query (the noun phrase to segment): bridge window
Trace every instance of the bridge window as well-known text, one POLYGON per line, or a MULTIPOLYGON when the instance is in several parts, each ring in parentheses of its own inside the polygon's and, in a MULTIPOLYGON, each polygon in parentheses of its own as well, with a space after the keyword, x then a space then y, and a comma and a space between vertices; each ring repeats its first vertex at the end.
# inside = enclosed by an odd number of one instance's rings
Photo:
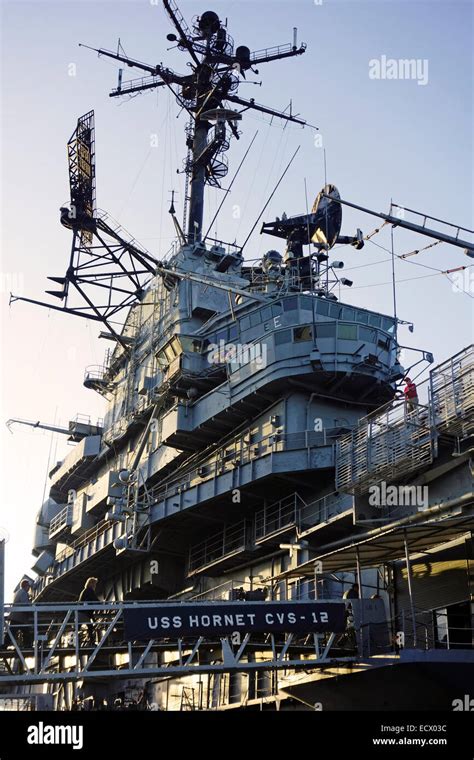
POLYGON ((369 314, 369 324, 375 327, 380 327, 381 325, 381 319, 380 315, 374 314, 369 314))
POLYGON ((339 339, 350 340, 357 340, 357 325, 353 325, 341 323, 338 323, 337 334, 339 339))
POLYGON ((318 338, 334 338, 336 333, 336 323, 324 323, 322 324, 316 324, 316 334, 318 338))
POLYGON ((250 327, 250 319, 247 315, 240 320, 240 322, 241 330, 244 331, 249 329, 250 327))
POLYGON ((386 317, 382 317, 382 329, 391 334, 394 334, 395 330, 395 320, 391 318, 386 317))
POLYGON ((282 306, 281 302, 276 302, 278 303, 272 304, 272 314, 273 316, 277 316, 281 314, 282 312, 282 306))
POLYGON ((263 322, 270 320, 272 317, 272 311, 271 307, 267 306, 261 310, 261 317, 263 322))
POLYGON ((179 341, 181 345, 183 351, 188 352, 195 352, 199 353, 202 351, 202 347, 203 341, 197 338, 193 338, 188 336, 183 336, 179 336, 179 341))
POLYGON ((368 312, 364 311, 359 311, 358 309, 357 314, 357 322, 363 324, 368 324, 368 320, 369 316, 368 312))
POLYGON ((317 301, 317 313, 326 316, 330 315, 329 314, 329 302, 320 300, 322 301, 317 301))
POLYGON ((356 313, 354 308, 348 307, 343 307, 342 312, 342 318, 345 320, 354 321, 355 319, 355 315, 356 313))
POLYGON ((376 343, 376 331, 372 329, 363 327, 359 327, 359 337, 360 339, 370 343, 376 343))
POLYGON ((306 310, 312 311, 313 300, 310 296, 302 295, 304 296, 300 296, 300 308, 306 310))
POLYGON ((296 310, 298 306, 298 300, 296 296, 291 296, 293 297, 286 298, 283 302, 283 310, 285 311, 296 310))
POLYGON ((299 342, 312 341, 313 337, 312 327, 308 325, 306 326, 298 327, 293 330, 294 340, 295 342, 299 342))
POLYGON ((261 315, 258 311, 251 314, 250 315, 250 326, 253 327, 258 325, 261 321, 261 315))
POLYGON ((275 333, 275 345, 280 345, 282 344, 291 342, 292 339, 292 335, 291 330, 282 330, 275 333))
POLYGON ((381 348, 385 350, 388 350, 390 345, 390 340, 382 335, 383 334, 379 334, 377 345, 381 348))
POLYGON ((229 329, 229 340, 231 341, 238 337, 238 328, 237 324, 232 324, 229 329))
POLYGON ((168 345, 164 350, 165 355, 168 361, 171 362, 177 355, 172 345, 168 345))

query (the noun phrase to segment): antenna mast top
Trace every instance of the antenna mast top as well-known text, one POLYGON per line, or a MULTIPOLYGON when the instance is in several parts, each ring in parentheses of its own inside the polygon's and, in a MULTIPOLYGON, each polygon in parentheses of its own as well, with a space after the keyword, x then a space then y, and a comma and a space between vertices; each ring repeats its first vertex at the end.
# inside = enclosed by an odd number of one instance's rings
POLYGON ((191 58, 189 74, 181 75, 161 65, 149 65, 110 50, 91 48, 96 52, 147 72, 148 76, 122 83, 120 76, 118 87, 109 94, 112 98, 164 86, 169 88, 180 105, 190 114, 191 120, 186 133, 186 143, 189 150, 184 169, 189 185, 189 209, 186 239, 190 243, 201 241, 204 206, 204 189, 206 184, 218 188, 228 172, 228 164, 224 153, 228 150, 230 137, 240 138, 237 123, 244 111, 253 110, 305 126, 306 122, 295 115, 275 110, 258 104, 252 99, 246 100, 237 95, 241 77, 245 78, 247 70, 259 74, 255 67, 259 64, 303 54, 306 48, 304 43, 297 45, 295 33, 292 43, 252 52, 244 45, 236 47, 225 26, 214 11, 207 11, 197 18, 191 31, 174 0, 163 0, 163 5, 177 32, 166 35, 169 41, 177 43, 178 49, 188 52, 191 58), (241 110, 232 110, 229 104, 240 106, 241 110))

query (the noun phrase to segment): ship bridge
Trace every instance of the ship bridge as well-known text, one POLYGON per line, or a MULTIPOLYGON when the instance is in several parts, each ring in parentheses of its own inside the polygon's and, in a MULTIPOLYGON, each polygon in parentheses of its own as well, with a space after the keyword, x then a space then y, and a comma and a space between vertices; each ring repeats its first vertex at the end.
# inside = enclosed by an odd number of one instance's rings
MULTIPOLYGON (((217 389, 222 388, 221 394, 209 391, 203 395, 197 390, 191 404, 180 400, 163 417, 163 443, 189 451, 198 449, 232 429, 250 414, 268 405, 269 398, 278 398, 289 386, 339 400, 356 401, 372 409, 393 397, 395 382, 404 375, 397 358, 396 321, 391 317, 305 294, 293 294, 269 303, 239 312, 236 322, 226 326, 223 318, 213 331, 201 332, 203 377, 213 369, 217 389), (218 385, 219 369, 226 374, 226 381, 218 385)), ((171 359, 169 371, 177 381, 178 364, 175 359, 171 359)))

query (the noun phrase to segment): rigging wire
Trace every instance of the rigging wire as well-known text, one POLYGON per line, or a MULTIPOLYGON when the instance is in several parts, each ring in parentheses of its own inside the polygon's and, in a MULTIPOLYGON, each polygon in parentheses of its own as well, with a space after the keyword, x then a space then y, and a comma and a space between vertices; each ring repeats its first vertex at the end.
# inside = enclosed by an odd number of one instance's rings
MULTIPOLYGON (((397 255, 397 258, 401 258, 408 263, 428 269, 439 272, 444 271, 436 267, 435 267, 415 261, 411 261, 406 258, 407 254, 402 257, 397 255)), ((391 250, 379 244, 372 240, 369 241, 369 242, 379 248, 387 252, 391 255, 391 250)), ((419 252, 426 249, 419 249, 418 253, 419 252)), ((429 247, 433 247, 431 243, 429 247)), ((440 241, 436 241, 439 243, 440 241)))
MULTIPOLYGON (((404 261, 433 271, 437 274, 445 274, 450 283, 454 284, 448 275, 456 271, 471 269, 473 265, 467 265, 446 270, 441 269, 417 262, 406 260, 406 254, 401 256, 397 254, 397 257, 404 261)), ((469 297, 474 298, 473 294, 468 291, 459 288, 459 292, 463 293, 469 297)), ((369 241, 374 245, 390 253, 390 250, 373 241, 369 241)), ((405 280, 399 280, 399 282, 422 278, 416 277, 414 278, 408 278, 405 280)), ((425 248, 432 247, 435 244, 431 244, 425 248)), ((435 241, 438 243, 442 241, 435 241)), ((425 249, 420 249, 420 251, 425 249)))
POLYGON ((241 251, 242 251, 253 233, 261 217, 269 204, 291 165, 293 161, 300 149, 299 145, 293 154, 284 171, 274 188, 268 199, 266 203, 262 209, 250 231, 241 247, 241 251))
MULTIPOLYGON (((268 174, 268 177, 262 197, 265 197, 273 175, 275 167, 277 154, 280 156, 278 167, 276 171, 276 176, 279 176, 283 162, 285 159, 286 152, 288 145, 290 134, 288 130, 286 133, 282 131, 278 147, 274 154, 271 168, 268 174), (285 137, 284 144, 283 141, 284 136, 285 137)), ((259 255, 262 245, 262 237, 260 236, 258 241, 257 252, 259 255)))
POLYGON ((150 146, 144 160, 141 165, 131 186, 130 190, 121 207, 117 215, 119 217, 122 215, 126 206, 129 202, 132 196, 136 186, 145 167, 150 157, 152 150, 150 146))
POLYGON ((230 183, 228 188, 224 191, 224 195, 219 206, 216 211, 214 216, 209 224, 208 229, 204 237, 204 243, 211 231, 212 226, 216 220, 225 201, 232 188, 233 184, 237 177, 239 173, 240 169, 245 161, 250 150, 258 134, 258 129, 254 135, 249 145, 246 150, 242 159, 230 183))
MULTIPOLYGON (((260 167, 265 148, 269 143, 268 137, 269 138, 271 123, 269 123, 268 128, 266 132, 263 144, 259 154, 258 162, 256 163, 254 173, 250 187, 254 187, 258 171, 260 167)), ((240 230, 243 218, 245 217, 248 204, 251 194, 247 192, 244 207, 242 211, 236 231, 236 237, 238 237, 240 230)))
POLYGON ((164 186, 165 182, 167 153, 168 137, 168 133, 170 125, 170 104, 171 98, 168 92, 167 108, 166 109, 164 136, 164 148, 163 152, 164 160, 164 164, 165 164, 162 168, 161 199, 160 206, 159 230, 161 236, 162 229, 163 211, 165 202, 164 191, 164 186))
MULTIPOLYGON (((53 442, 56 442, 55 451, 56 456, 57 445, 57 441, 56 434, 51 430, 50 442, 48 454, 47 465, 44 484, 43 488, 42 501, 42 505, 45 501, 46 493, 48 482, 49 477, 49 473, 51 469, 51 456, 52 454, 53 442)), ((55 427, 57 418, 58 407, 56 407, 53 422, 53 424, 55 427)))
POLYGON ((397 328, 397 313, 396 290, 396 285, 395 264, 394 241, 394 229, 392 225, 391 230, 391 248, 392 270, 392 280, 393 302, 393 309, 395 321, 395 331, 397 328))
MULTIPOLYGON (((450 270, 443 271, 442 269, 431 274, 412 277, 398 280, 398 283, 403 282, 408 282, 417 280, 430 278, 439 275, 437 274, 442 274, 446 275, 449 274, 450 270)), ((375 283, 359 286, 352 287, 351 290, 359 289, 364 288, 376 287, 384 285, 392 285, 392 280, 384 282, 375 283)), ((464 293, 473 299, 473 296, 466 291, 462 290, 460 292, 464 293)), ((464 267, 464 269, 471 269, 474 265, 464 267)), ((448 277, 447 279, 452 282, 448 277)))

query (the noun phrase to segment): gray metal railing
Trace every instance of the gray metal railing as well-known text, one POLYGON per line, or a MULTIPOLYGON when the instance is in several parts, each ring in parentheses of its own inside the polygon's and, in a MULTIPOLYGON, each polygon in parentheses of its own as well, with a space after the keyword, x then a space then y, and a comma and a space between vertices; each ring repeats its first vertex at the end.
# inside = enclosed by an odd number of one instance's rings
POLYGON ((49 527, 49 538, 55 538, 66 529, 71 527, 73 522, 73 504, 67 504, 51 521, 49 527))
POLYGON ((186 490, 195 483, 213 479, 225 472, 233 470, 236 466, 248 463, 259 457, 282 451, 305 449, 321 446, 333 446, 335 441, 333 428, 329 428, 322 431, 306 431, 286 434, 275 432, 253 441, 249 430, 245 431, 185 473, 149 490, 149 495, 153 504, 170 496, 174 496, 181 492, 177 489, 186 490))
POLYGON ((435 368, 430 373, 430 381, 429 392, 434 426, 441 432, 462 437, 466 437, 474 432, 474 346, 471 345, 435 368))
POLYGON ((404 400, 388 405, 360 420, 357 428, 339 439, 336 445, 336 489, 360 494, 367 491, 370 485, 382 481, 392 481, 432 462, 435 442, 435 434, 431 427, 429 407, 418 405, 412 410, 408 410, 404 400))
POLYGON ((291 495, 269 505, 265 505, 262 509, 256 512, 254 518, 254 541, 258 542, 271 536, 279 534, 291 527, 299 527, 301 510, 305 505, 304 501, 296 492, 291 495))
POLYGON ((353 508, 353 501, 352 496, 344 493, 339 494, 333 493, 311 502, 302 507, 300 513, 300 527, 303 529, 327 522, 331 517, 353 508))
POLYGON ((231 556, 246 549, 249 539, 249 531, 247 521, 244 520, 236 524, 229 526, 224 526, 222 530, 208 538, 204 541, 191 547, 189 552, 188 567, 188 576, 200 571, 206 567, 231 556))
MULTIPOLYGON (((140 602, 102 602, 89 604, 69 603, 15 605, 15 612, 28 616, 22 624, 7 621, 5 642, 0 651, 0 660, 7 665, 0 673, 0 688, 10 684, 40 684, 115 677, 126 678, 177 677, 203 673, 224 673, 232 670, 253 671, 270 669, 283 670, 322 666, 328 663, 330 649, 337 632, 325 631, 327 642, 322 647, 320 635, 311 635, 312 623, 308 632, 291 632, 290 620, 288 632, 246 631, 237 650, 232 648, 232 633, 216 634, 201 627, 194 635, 185 637, 172 627, 144 640, 134 640, 125 630, 126 613, 144 608, 147 615, 166 615, 171 604, 176 611, 176 600, 162 601, 144 600, 140 602), (148 657, 157 652, 171 652, 170 658, 148 657), (211 662, 208 655, 210 645, 214 653, 211 662), (69 663, 64 667, 65 657, 69 663), (257 652, 257 657, 248 656, 257 652)), ((206 618, 210 604, 201 607, 199 602, 184 603, 179 607, 189 615, 204 609, 206 618)), ((270 611, 273 602, 255 602, 270 611)), ((227 610, 234 611, 238 603, 229 600, 227 610)), ((293 602, 296 615, 298 602, 293 602)), ((332 599, 324 604, 335 604, 332 599)), ((343 653, 341 659, 348 659, 343 653)))

